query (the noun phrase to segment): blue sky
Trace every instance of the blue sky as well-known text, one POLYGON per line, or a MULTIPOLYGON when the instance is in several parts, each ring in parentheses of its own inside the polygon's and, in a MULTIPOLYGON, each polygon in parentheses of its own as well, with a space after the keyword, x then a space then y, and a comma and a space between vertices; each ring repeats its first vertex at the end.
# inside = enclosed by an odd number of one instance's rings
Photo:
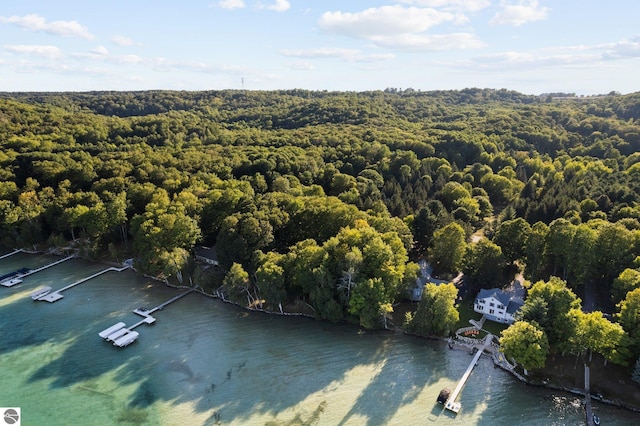
POLYGON ((640 3, 636 0, 340 0, 152 0, 69 1, 65 0, 22 0, 3 3, 0 9, 0 91, 59 91, 168 89, 183 90, 241 89, 264 90, 299 88, 317 90, 382 90, 389 87, 425 90, 460 89, 468 87, 505 88, 531 94, 561 91, 587 95, 618 91, 626 94, 640 90, 640 25, 640 3))

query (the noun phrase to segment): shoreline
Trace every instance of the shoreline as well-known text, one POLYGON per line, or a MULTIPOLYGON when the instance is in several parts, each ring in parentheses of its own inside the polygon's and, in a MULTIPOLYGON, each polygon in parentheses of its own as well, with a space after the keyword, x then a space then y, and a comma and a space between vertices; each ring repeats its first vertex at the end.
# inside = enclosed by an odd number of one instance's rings
MULTIPOLYGON (((542 383, 532 382, 512 369, 508 368, 497 360, 494 353, 483 352, 483 355, 490 357, 493 362, 495 368, 500 368, 510 374, 519 381, 525 385, 552 390, 559 391, 581 396, 584 398, 586 395, 584 389, 578 388, 569 388, 548 383, 542 383)), ((606 399, 592 394, 590 394, 591 400, 611 406, 626 410, 631 412, 640 413, 640 408, 623 403, 619 401, 606 399)), ((449 348, 452 350, 458 350, 462 349, 467 350, 475 348, 475 345, 466 344, 449 339, 439 338, 435 338, 437 340, 449 342, 449 348)))
MULTIPOLYGON (((218 300, 244 310, 269 315, 274 315, 286 317, 298 317, 316 320, 312 315, 301 313, 269 311, 261 309, 246 307, 222 297, 218 294, 206 292, 201 286, 177 285, 169 283, 168 280, 151 275, 143 273, 130 266, 133 271, 145 278, 151 279, 171 288, 180 289, 192 289, 203 296, 218 300)), ((573 388, 569 388, 548 383, 537 383, 529 380, 512 369, 505 366, 496 359, 495 353, 488 353, 484 350, 482 355, 491 357, 495 368, 500 368, 525 385, 544 388, 546 389, 564 392, 574 395, 585 397, 584 389, 573 388)), ((428 336, 422 336, 405 332, 401 327, 394 326, 394 327, 383 330, 394 333, 401 333, 407 336, 439 341, 444 343, 448 343, 450 350, 474 350, 476 343, 464 343, 456 339, 428 336)), ((626 404, 620 401, 610 400, 604 398, 591 395, 591 399, 604 404, 636 413, 640 413, 640 408, 626 404)), ((123 266, 123 264, 111 260, 101 259, 91 259, 78 255, 77 258, 92 262, 110 266, 123 266)), ((57 250, 37 251, 26 250, 22 249, 21 252, 29 254, 44 254, 56 256, 64 255, 57 250)))

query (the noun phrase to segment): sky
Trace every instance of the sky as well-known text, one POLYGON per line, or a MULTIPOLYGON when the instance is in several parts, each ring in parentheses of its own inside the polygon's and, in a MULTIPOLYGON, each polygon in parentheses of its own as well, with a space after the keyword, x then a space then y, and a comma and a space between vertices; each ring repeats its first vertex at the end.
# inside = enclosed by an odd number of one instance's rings
POLYGON ((585 95, 619 92, 626 93, 640 91, 640 3, 636 0, 197 0, 120 0, 98 1, 57 0, 4 1, 0 9, 0 91, 81 91, 104 90, 210 90, 233 89, 260 90, 294 89, 359 91, 387 89, 448 90, 473 87, 515 90, 527 94, 561 92, 585 95))

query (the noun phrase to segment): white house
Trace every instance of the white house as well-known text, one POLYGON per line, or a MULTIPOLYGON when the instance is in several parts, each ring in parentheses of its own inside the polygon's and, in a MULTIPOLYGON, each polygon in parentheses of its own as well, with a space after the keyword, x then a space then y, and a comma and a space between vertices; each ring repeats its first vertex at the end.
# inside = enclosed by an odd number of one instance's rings
POLYGON ((519 297, 496 288, 492 289, 481 289, 474 302, 474 311, 485 315, 487 319, 497 322, 512 324, 515 320, 515 314, 524 304, 523 300, 519 297))
POLYGON ((217 253, 215 247, 208 247, 200 246, 195 249, 195 256, 196 260, 200 261, 207 264, 214 266, 218 266, 218 260, 217 253))

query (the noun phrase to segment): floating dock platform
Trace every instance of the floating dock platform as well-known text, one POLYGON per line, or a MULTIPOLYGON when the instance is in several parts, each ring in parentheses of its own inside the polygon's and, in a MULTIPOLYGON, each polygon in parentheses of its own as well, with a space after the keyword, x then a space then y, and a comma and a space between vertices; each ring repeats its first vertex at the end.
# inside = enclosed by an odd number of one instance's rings
POLYGON ((31 293, 30 296, 34 301, 38 300, 42 297, 46 296, 51 291, 51 287, 50 286, 46 286, 41 288, 40 288, 31 293))
POLYGON ((118 347, 125 347, 134 342, 139 337, 139 333, 128 328, 126 326, 124 322, 118 322, 118 323, 106 329, 99 333, 99 336, 109 342, 118 347))
POLYGON ((126 324, 123 322, 118 322, 118 323, 106 329, 99 333, 99 336, 104 339, 108 338, 110 335, 119 330, 125 327, 126 324))
POLYGON ((125 347, 134 342, 139 337, 139 333, 132 330, 143 324, 151 325, 157 320, 150 314, 162 309, 166 306, 196 290, 190 288, 187 292, 182 293, 154 308, 149 310, 143 307, 136 308, 133 312, 143 317, 143 319, 127 328, 124 322, 119 322, 99 333, 99 336, 109 342, 113 342, 113 346, 125 347))
POLYGON ((124 327, 110 334, 105 340, 109 342, 114 342, 116 341, 125 335, 130 333, 131 331, 125 327, 124 327))
POLYGON ((129 331, 128 333, 124 334, 124 335, 113 342, 113 345, 119 347, 125 347, 129 345, 135 341, 139 337, 139 333, 135 331, 129 331))
POLYGON ((16 277, 13 278, 7 279, 1 282, 0 285, 7 287, 11 287, 21 283, 24 281, 20 278, 16 277))

